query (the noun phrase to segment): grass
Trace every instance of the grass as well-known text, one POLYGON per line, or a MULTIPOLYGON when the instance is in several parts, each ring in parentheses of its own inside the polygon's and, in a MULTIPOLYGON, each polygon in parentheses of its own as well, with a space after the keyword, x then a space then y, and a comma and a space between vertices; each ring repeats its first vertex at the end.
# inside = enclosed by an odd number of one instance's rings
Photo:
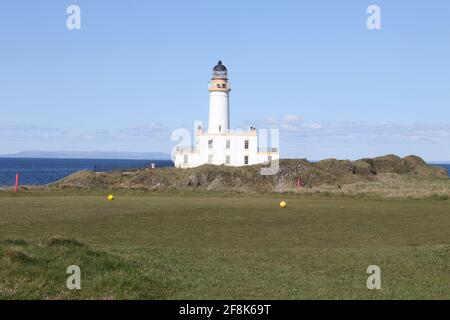
POLYGON ((0 299, 297 299, 414 299, 450 299, 450 201, 443 198, 425 200, 329 197, 310 197, 291 195, 237 195, 221 196, 197 193, 183 194, 148 194, 117 193, 115 201, 106 201, 106 195, 39 192, 15 195, 0 193, 0 299), (66 267, 78 264, 82 271, 82 290, 71 291, 66 288, 66 267), (373 264, 380 266, 382 273, 382 290, 374 291, 366 289, 367 267, 373 264), (277 208, 282 196, 289 205, 284 209, 277 208))

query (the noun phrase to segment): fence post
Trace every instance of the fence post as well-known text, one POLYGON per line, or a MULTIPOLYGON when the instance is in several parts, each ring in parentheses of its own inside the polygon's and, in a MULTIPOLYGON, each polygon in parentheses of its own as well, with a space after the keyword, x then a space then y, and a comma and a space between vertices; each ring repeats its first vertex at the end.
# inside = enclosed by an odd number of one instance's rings
POLYGON ((17 193, 19 190, 19 175, 17 172, 16 176, 15 185, 15 192, 17 193))

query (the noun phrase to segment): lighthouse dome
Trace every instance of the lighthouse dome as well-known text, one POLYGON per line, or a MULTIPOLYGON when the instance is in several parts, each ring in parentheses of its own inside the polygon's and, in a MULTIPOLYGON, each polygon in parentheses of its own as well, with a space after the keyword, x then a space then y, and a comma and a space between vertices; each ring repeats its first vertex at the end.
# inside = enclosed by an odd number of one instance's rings
POLYGON ((225 65, 223 65, 222 61, 219 60, 219 61, 215 67, 214 66, 213 71, 227 71, 227 67, 226 69, 225 65))
POLYGON ((223 65, 222 61, 219 61, 215 67, 213 69, 213 79, 227 79, 227 68, 223 65))

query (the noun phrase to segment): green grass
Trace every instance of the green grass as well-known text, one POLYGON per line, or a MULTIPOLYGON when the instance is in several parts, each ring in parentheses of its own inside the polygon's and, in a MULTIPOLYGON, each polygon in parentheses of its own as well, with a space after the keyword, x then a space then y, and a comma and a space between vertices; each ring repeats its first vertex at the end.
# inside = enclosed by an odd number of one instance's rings
POLYGON ((282 195, 247 196, 241 195, 220 196, 208 194, 116 194, 116 201, 108 202, 105 195, 74 194, 70 192, 49 193, 30 192, 17 195, 0 193, 0 299, 30 298, 35 299, 230 299, 356 299, 406 299, 419 298, 450 299, 450 201, 444 199, 412 200, 388 200, 357 198, 283 196, 289 206, 283 210, 277 207, 282 195), (70 291, 66 288, 66 267, 76 264, 82 269, 82 290, 70 291), (373 291, 366 289, 367 267, 373 264, 380 266, 382 273, 382 290, 373 291))

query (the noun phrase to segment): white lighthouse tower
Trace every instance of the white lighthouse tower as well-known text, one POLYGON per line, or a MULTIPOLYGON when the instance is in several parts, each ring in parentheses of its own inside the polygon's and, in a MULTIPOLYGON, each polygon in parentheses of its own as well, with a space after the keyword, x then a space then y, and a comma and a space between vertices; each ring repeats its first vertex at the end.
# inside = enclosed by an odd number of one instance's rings
POLYGON ((258 145, 258 137, 256 128, 252 127, 245 131, 234 131, 230 129, 229 114, 229 94, 231 90, 229 85, 227 69, 220 60, 213 69, 212 77, 208 88, 210 93, 209 114, 208 130, 206 131, 200 126, 196 128, 195 137, 195 146, 186 147, 182 146, 177 147, 174 156, 174 163, 177 168, 191 168, 206 164, 216 165, 239 166, 251 165, 268 162, 279 159, 279 153, 278 148, 260 148, 258 145))
POLYGON ((209 84, 210 99, 209 110, 208 132, 212 134, 225 133, 229 133, 229 93, 231 90, 228 81, 228 75, 226 67, 225 67, 220 60, 217 65, 213 69, 213 73, 212 78, 209 84))

